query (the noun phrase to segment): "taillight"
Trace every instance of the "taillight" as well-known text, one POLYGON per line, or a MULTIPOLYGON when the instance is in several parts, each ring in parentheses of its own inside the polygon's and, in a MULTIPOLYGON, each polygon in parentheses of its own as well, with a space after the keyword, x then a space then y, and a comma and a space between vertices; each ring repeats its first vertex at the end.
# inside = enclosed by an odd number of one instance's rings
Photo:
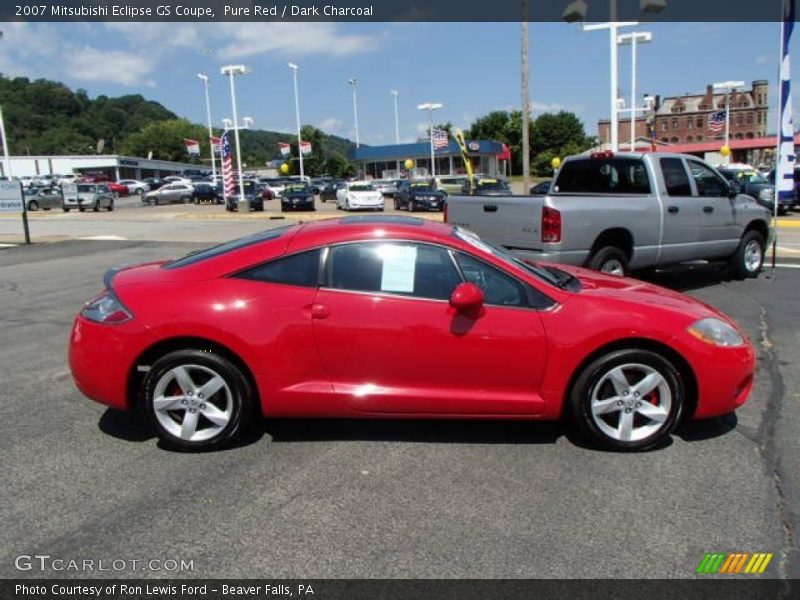
POLYGON ((116 297, 111 290, 105 290, 101 295, 90 301, 85 305, 81 312, 82 316, 87 319, 96 322, 110 325, 123 323, 132 319, 133 315, 128 311, 116 297))
POLYGON ((560 211, 546 206, 542 208, 541 229, 541 238, 542 242, 547 242, 552 243, 561 241, 562 221, 560 211))

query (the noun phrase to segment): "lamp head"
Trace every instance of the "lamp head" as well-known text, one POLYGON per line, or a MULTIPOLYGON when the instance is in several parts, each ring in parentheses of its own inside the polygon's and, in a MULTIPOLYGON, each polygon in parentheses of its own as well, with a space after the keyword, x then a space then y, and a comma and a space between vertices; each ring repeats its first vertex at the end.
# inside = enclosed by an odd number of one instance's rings
POLYGON ((586 17, 588 6, 585 0, 575 0, 567 6, 562 15, 562 20, 568 23, 573 23, 584 20, 586 17))
POLYGON ((200 79, 207 83, 208 83, 209 79, 210 78, 206 75, 202 73, 198 73, 197 76, 200 79))
POLYGON ((243 75, 249 73, 249 68, 244 65, 226 65, 221 68, 221 73, 224 75, 243 75))
POLYGON ((298 65, 295 64, 290 62, 289 64, 288 62, 288 67, 293 70, 296 71, 299 69, 298 65))

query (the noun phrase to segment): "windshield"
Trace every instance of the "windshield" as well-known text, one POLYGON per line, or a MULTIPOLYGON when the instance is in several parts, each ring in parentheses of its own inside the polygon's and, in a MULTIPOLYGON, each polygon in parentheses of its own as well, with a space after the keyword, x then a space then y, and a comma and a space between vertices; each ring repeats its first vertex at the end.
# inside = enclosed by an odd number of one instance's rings
POLYGON ((430 183, 426 182, 421 182, 417 183, 412 183, 411 186, 412 190, 416 191, 431 192, 436 191, 431 185, 430 183))
POLYGON ((755 171, 743 171, 737 175, 737 180, 740 181, 757 184, 765 184, 769 182, 759 173, 755 171))
POLYGON ((528 273, 533 275, 547 283, 556 287, 561 287, 560 280, 553 272, 533 264, 526 263, 515 256, 505 249, 493 243, 481 238, 474 232, 456 226, 454 233, 458 238, 474 247, 490 254, 503 261, 509 266, 523 270, 528 273))
POLYGON ((357 184, 355 185, 351 185, 349 189, 351 191, 359 192, 360 191, 373 191, 376 189, 370 184, 357 184))
POLYGON ((310 188, 305 185, 293 184, 295 185, 288 185, 285 189, 285 193, 310 193, 310 188))

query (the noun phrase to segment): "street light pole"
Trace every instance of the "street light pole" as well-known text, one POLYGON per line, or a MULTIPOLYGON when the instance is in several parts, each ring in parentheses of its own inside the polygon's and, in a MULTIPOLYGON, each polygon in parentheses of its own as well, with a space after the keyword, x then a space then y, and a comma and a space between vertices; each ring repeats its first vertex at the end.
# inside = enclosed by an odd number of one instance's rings
POLYGON ((348 82, 351 87, 352 91, 353 99, 354 119, 355 133, 355 138, 356 148, 360 147, 359 138, 358 111, 357 110, 357 78, 351 78, 348 82))
POLYGON ((521 43, 521 82, 522 104, 522 156, 523 178, 523 193, 528 193, 530 189, 530 141, 529 137, 530 121, 529 65, 529 44, 528 21, 528 4, 527 0, 522 0, 521 43))
POLYGON ((433 136, 433 119, 432 115, 434 110, 441 109, 444 104, 436 102, 432 103, 429 102, 418 105, 418 110, 427 110, 429 117, 429 136, 430 146, 431 168, 431 175, 434 179, 436 174, 435 165, 434 147, 433 136))
POLYGON ((289 63, 288 66, 292 70, 293 74, 295 98, 296 118, 299 164, 299 168, 301 180, 304 180, 304 169, 301 134, 301 126, 299 109, 298 76, 298 71, 299 67, 293 63, 289 63))
POLYGON ((630 148, 631 153, 635 150, 635 130, 636 114, 639 109, 636 107, 637 59, 637 43, 648 43, 652 41, 652 33, 648 32, 633 32, 628 34, 619 35, 617 40, 620 45, 631 45, 632 53, 631 82, 631 91, 630 148))
POLYGON ((395 136, 396 144, 400 145, 399 124, 398 97, 399 93, 397 90, 391 90, 390 92, 394 99, 394 105, 395 127, 395 136))
POLYGON ((217 176, 215 154, 214 150, 212 121, 209 91, 209 77, 202 73, 198 73, 197 77, 204 82, 205 96, 207 119, 211 157, 212 173, 212 180, 216 183, 217 176))
POLYGON ((238 180, 239 185, 240 197, 243 200, 245 196, 244 189, 242 167, 239 130, 239 126, 236 100, 234 79, 236 75, 242 75, 247 73, 248 69, 243 65, 228 65, 221 68, 221 74, 229 76, 231 99, 232 104, 233 124, 237 156, 238 180))
POLYGON ((11 178, 11 164, 4 121, 2 110, 0 107, 0 134, 2 137, 2 145, 4 160, 4 175, 9 181, 11 178))

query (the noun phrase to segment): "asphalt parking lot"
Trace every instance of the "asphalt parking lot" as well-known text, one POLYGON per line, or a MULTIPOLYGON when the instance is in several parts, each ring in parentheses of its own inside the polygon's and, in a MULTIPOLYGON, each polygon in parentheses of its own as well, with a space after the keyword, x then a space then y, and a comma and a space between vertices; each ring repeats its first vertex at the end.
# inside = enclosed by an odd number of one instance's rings
MULTIPOLYGON (((154 218, 144 211, 175 211, 177 207, 140 207, 131 202, 110 214, 35 215, 30 221, 34 237, 51 242, 0 249, 0 318, 3 324, 0 367, 5 413, 0 425, 0 450, 4 459, 4 484, 0 490, 0 519, 4 525, 0 577, 57 577, 65 573, 15 570, 15 555, 45 554, 66 559, 192 560, 194 571, 168 575, 203 577, 345 578, 692 577, 706 551, 775 552, 765 577, 800 577, 796 526, 800 511, 800 421, 797 355, 800 351, 799 318, 800 261, 784 253, 780 268, 753 281, 732 282, 716 267, 683 268, 654 275, 655 282, 687 292, 726 311, 741 323, 759 350, 759 367, 753 397, 735 416, 683 425, 665 448, 638 454, 617 454, 588 449, 567 424, 552 423, 281 420, 267 421, 242 445, 215 453, 185 454, 162 449, 138 413, 119 413, 85 399, 73 386, 66 361, 66 344, 73 316, 100 287, 102 274, 111 265, 180 255, 212 242, 283 221, 265 218, 154 218), (78 239, 100 236, 128 239, 78 239)), ((99 575, 159 577, 165 573, 128 569, 99 575)), ((3 219, 0 232, 10 237, 10 220, 3 219)), ((221 207, 187 207, 198 214, 221 207)))

